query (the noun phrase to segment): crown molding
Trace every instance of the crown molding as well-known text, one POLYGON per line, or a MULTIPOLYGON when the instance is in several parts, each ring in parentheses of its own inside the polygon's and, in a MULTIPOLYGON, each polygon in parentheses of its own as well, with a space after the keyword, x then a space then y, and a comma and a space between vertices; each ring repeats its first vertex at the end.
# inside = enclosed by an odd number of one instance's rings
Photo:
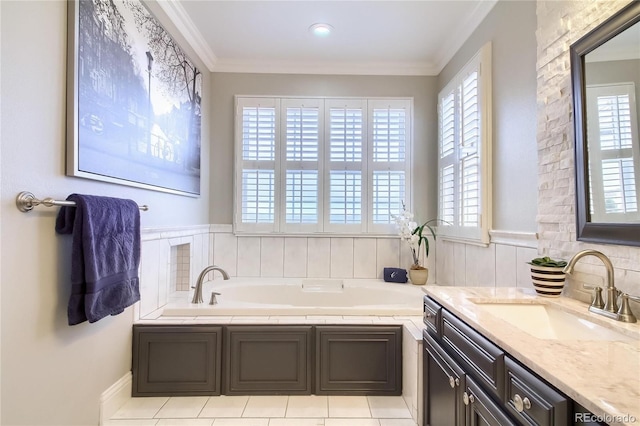
POLYGON ((178 0, 161 0, 156 2, 159 5, 189 44, 210 72, 213 72, 216 65, 217 59, 215 55, 202 35, 178 0))
POLYGON ((352 63, 319 61, 299 61, 247 60, 227 60, 219 58, 213 71, 223 73, 257 73, 280 74, 312 74, 335 75, 387 75, 410 76, 430 76, 437 75, 437 67, 429 63, 414 63, 364 62, 352 63))
POLYGON ((436 66, 437 70, 435 74, 439 74, 469 38, 492 9, 496 5, 499 0, 483 0, 478 2, 473 12, 469 16, 467 20, 460 23, 457 28, 451 31, 452 36, 442 45, 437 55, 436 66))

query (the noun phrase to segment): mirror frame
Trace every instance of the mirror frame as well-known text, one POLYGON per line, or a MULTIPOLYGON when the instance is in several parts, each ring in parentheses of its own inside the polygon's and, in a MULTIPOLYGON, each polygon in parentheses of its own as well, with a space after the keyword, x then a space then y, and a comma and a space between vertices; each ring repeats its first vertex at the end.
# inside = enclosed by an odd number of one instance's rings
POLYGON ((609 40, 640 21, 640 1, 632 2, 570 46, 570 56, 573 99, 575 150, 576 202, 576 224, 577 240, 609 244, 640 246, 640 223, 594 223, 590 221, 588 177, 588 149, 586 133, 586 100, 585 67, 584 56, 609 40))

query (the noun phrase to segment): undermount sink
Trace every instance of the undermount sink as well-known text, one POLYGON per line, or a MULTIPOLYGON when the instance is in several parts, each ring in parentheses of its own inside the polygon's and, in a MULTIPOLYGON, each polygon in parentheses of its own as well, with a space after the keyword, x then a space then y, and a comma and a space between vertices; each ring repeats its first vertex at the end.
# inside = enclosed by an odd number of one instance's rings
POLYGON ((475 303, 485 311, 507 322, 529 334, 540 339, 567 340, 595 340, 618 341, 637 341, 634 338, 602 326, 579 316, 550 305, 542 304, 502 303, 475 303))

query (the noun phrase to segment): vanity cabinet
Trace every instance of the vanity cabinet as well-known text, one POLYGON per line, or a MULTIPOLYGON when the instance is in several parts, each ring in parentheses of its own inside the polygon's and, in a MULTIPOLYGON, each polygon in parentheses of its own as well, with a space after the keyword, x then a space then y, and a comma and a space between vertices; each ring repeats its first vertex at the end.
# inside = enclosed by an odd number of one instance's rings
POLYGON ((133 325, 133 363, 132 367, 133 377, 132 396, 176 396, 221 395, 221 349, 222 327, 205 325, 178 326, 133 325))
POLYGON ((571 424, 572 400, 539 377, 455 315, 427 296, 425 300, 425 319, 423 369, 425 426, 526 425, 539 425, 546 426, 571 424))

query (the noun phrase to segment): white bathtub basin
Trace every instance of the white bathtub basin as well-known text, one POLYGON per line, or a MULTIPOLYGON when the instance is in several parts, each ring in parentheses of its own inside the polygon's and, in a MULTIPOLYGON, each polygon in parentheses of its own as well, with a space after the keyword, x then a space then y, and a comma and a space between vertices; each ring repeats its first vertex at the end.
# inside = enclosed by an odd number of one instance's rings
POLYGON ((204 304, 190 304, 192 292, 176 292, 164 309, 161 316, 197 316, 242 315, 260 316, 269 315, 348 315, 352 316, 369 315, 422 315, 422 287, 406 284, 386 283, 380 280, 304 280, 298 279, 232 278, 228 281, 216 280, 205 283, 203 294, 204 304), (221 294, 217 296, 218 304, 208 305, 211 290, 221 294))
POLYGON ((601 325, 572 313, 551 305, 541 304, 501 303, 477 303, 477 305, 490 314, 506 321, 527 333, 541 339, 568 340, 596 340, 619 341, 635 341, 636 339, 601 325))

